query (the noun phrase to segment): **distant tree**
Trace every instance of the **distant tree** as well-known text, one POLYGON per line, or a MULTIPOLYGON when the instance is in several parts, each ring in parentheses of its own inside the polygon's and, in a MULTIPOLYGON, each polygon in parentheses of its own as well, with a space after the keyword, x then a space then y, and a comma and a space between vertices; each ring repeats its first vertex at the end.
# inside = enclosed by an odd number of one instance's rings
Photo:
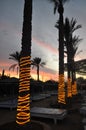
POLYGON ((2 77, 6 76, 5 75, 5 70, 3 69, 2 73, 2 77))
POLYGON ((41 58, 37 57, 35 57, 32 61, 32 63, 30 63, 34 66, 32 67, 33 69, 35 65, 37 68, 37 81, 39 81, 39 72, 40 66, 43 67, 45 66, 43 65, 47 64, 45 62, 41 62, 41 58))
POLYGON ((9 70, 13 69, 13 72, 16 67, 17 71, 17 75, 19 71, 19 67, 20 57, 20 52, 17 51, 11 54, 8 54, 11 56, 8 58, 17 62, 16 64, 12 64, 9 68, 9 70))
POLYGON ((2 73, 0 76, 0 79, 8 79, 9 77, 10 76, 5 75, 5 70, 3 68, 2 73))

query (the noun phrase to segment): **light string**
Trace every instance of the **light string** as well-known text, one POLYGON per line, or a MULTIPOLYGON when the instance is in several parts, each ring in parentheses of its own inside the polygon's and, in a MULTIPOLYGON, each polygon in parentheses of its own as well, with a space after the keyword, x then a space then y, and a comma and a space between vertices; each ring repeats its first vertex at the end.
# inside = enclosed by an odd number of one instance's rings
POLYGON ((30 60, 30 56, 28 56, 20 58, 20 73, 19 88, 19 93, 18 100, 17 111, 17 115, 16 120, 17 124, 22 125, 26 124, 26 123, 30 122, 30 66, 31 62, 30 60))
POLYGON ((68 78, 67 87, 67 97, 72 97, 72 87, 71 80, 72 79, 68 78))
POLYGON ((65 88, 64 81, 64 76, 65 75, 61 74, 60 73, 59 78, 58 91, 58 103, 66 104, 65 97, 65 89, 64 86, 65 88))
POLYGON ((75 95, 78 93, 77 88, 77 84, 75 80, 74 83, 72 86, 72 94, 75 95))

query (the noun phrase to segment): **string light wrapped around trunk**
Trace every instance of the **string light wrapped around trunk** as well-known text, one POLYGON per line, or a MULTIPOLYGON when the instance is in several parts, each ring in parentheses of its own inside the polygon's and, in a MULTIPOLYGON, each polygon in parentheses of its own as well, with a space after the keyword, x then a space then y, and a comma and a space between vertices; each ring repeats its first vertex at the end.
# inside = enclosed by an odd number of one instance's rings
POLYGON ((59 74, 59 78, 58 91, 58 103, 66 104, 65 99, 65 90, 64 86, 65 88, 64 79, 64 75, 62 73, 60 76, 59 74))
POLYGON ((77 84, 75 80, 74 83, 72 86, 72 93, 73 95, 77 95, 78 91, 77 93, 77 84))
POLYGON ((71 84, 72 86, 71 81, 71 80, 72 79, 68 78, 67 87, 67 97, 72 97, 72 89, 71 84))
POLYGON ((19 93, 18 100, 17 111, 17 115, 16 120, 17 124, 22 125, 26 124, 26 123, 30 122, 30 64, 31 66, 30 56, 24 56, 26 57, 21 57, 20 60, 20 73, 19 88, 19 93))

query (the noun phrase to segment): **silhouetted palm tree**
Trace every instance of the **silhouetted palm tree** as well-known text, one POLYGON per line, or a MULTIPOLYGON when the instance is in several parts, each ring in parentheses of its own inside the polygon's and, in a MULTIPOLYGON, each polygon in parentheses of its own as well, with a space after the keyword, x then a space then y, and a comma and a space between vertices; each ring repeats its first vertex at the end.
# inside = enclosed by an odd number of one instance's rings
POLYGON ((17 51, 11 54, 8 55, 10 55, 9 59, 11 59, 17 62, 16 64, 12 64, 9 68, 9 70, 13 69, 13 72, 16 67, 17 69, 17 75, 19 71, 19 67, 20 57, 20 52, 17 51))
POLYGON ((70 67, 71 69, 70 64, 70 55, 69 55, 71 51, 70 48, 70 42, 71 32, 69 20, 68 18, 65 19, 64 28, 64 35, 65 39, 64 44, 65 42, 66 49, 65 53, 67 53, 67 65, 68 75, 68 79, 70 79, 70 67))
POLYGON ((32 63, 30 63, 34 66, 32 67, 36 66, 37 68, 37 81, 39 81, 39 69, 40 65, 42 68, 46 63, 45 62, 41 62, 41 58, 37 57, 35 57, 32 61, 32 63))
POLYGON ((65 88, 64 83, 64 30, 63 21, 63 17, 64 9, 63 4, 69 0, 49 0, 54 3, 54 15, 56 13, 56 9, 59 14, 59 78, 58 93, 58 102, 64 104, 65 104, 65 97, 64 86, 65 88))
MULTIPOLYGON (((66 54, 67 52, 67 58, 68 68, 70 68, 67 70, 71 71, 69 69, 72 68, 70 67, 71 63, 70 65, 71 61, 71 57, 73 46, 76 42, 77 45, 78 43, 81 39, 79 39, 79 37, 74 36, 73 38, 73 32, 78 29, 81 28, 81 25, 76 25, 77 22, 75 18, 74 20, 73 17, 71 21, 70 22, 68 18, 65 19, 64 27, 64 31, 65 41, 65 45, 67 50, 66 54)), ((71 74, 68 74, 68 78, 70 75, 71 74)))
POLYGON ((72 42, 71 51, 71 55, 70 53, 71 59, 71 64, 72 78, 72 82, 73 84, 76 79, 76 77, 75 72, 76 71, 75 67, 76 69, 75 64, 75 59, 74 61, 75 56, 81 52, 82 51, 77 52, 79 44, 82 39, 78 38, 80 37, 75 35, 72 39, 71 37, 71 44, 72 42))
MULTIPOLYGON (((70 91, 70 94, 68 91, 68 97, 69 97, 73 96, 71 94, 71 87, 70 89, 71 85, 71 74, 72 68, 74 68, 72 63, 73 61, 72 60, 74 53, 77 53, 75 52, 77 48, 75 50, 74 48, 75 44, 79 45, 78 44, 81 39, 79 39, 79 37, 74 36, 73 38, 73 32, 78 29, 81 28, 81 25, 76 25, 77 22, 76 19, 72 18, 72 19, 70 22, 68 18, 65 18, 64 29, 65 42, 66 50, 68 51, 64 51, 67 53, 67 63, 68 77, 68 87, 70 91)), ((74 77, 72 74, 72 79, 74 77)))
POLYGON ((80 40, 81 42, 81 39, 78 39, 80 38, 75 36, 72 41, 72 45, 71 52, 72 50, 71 57, 71 65, 72 79, 72 94, 75 95, 77 94, 77 89, 76 76, 76 68, 74 59, 77 51, 78 49, 78 44, 80 40))
POLYGON ((30 121, 31 123, 30 117, 31 119, 30 112, 30 73, 31 57, 31 39, 32 23, 32 0, 24 0, 25 4, 24 5, 24 13, 23 24, 22 37, 22 41, 21 46, 22 44, 21 51, 20 60, 19 79, 19 94, 18 99, 17 112, 16 121, 19 127, 24 127, 24 129, 26 129, 25 126, 29 125, 28 126, 27 130, 28 128, 29 130, 30 121))

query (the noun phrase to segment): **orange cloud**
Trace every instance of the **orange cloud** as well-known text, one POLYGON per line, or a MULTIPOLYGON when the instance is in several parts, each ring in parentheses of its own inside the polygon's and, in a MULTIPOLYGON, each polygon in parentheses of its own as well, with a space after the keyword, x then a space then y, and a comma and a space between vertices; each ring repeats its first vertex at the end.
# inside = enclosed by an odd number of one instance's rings
MULTIPOLYGON (((44 81, 51 80, 51 79, 57 81, 58 79, 58 75, 53 73, 54 72, 50 72, 48 71, 47 73, 47 70, 43 71, 44 70, 40 70, 40 78, 39 76, 40 80, 44 81)), ((16 69, 13 71, 14 70, 9 71, 8 67, 6 70, 5 68, 5 75, 12 77, 13 77, 19 78, 19 74, 18 76, 16 69)), ((31 69, 31 77, 35 79, 36 81, 37 79, 37 73, 36 69, 31 69)), ((2 70, 4 69, 0 69, 0 74, 2 74, 2 70)), ((5 65, 9 67, 9 64, 3 64, 5 65)))
MULTIPOLYGON (((57 80, 58 78, 58 76, 57 76, 55 71, 49 68, 45 67, 45 69, 41 70, 41 67, 40 70, 40 80, 45 81, 50 79, 57 80)), ((14 71, 12 70, 9 71, 9 66, 10 68, 11 63, 2 61, 0 67, 0 73, 1 75, 4 68, 5 72, 5 75, 12 77, 17 77, 18 78, 19 77, 17 73, 17 72, 16 68, 14 71)), ((35 79, 37 79, 37 75, 36 68, 32 69, 31 70, 31 76, 35 79)))
POLYGON ((41 46, 47 49, 52 52, 52 53, 57 54, 57 52, 58 52, 56 48, 52 47, 51 44, 46 43, 35 38, 32 38, 32 41, 41 46))
MULTIPOLYGON (((10 71, 7 69, 5 69, 5 75, 12 77, 14 77, 19 78, 19 77, 16 71, 10 71)), ((2 70, 0 70, 0 74, 2 74, 2 70)))
MULTIPOLYGON (((40 80, 45 81, 49 80, 53 80, 57 81, 58 79, 58 75, 56 74, 47 72, 40 70, 40 78, 39 76, 40 80)), ((31 72, 31 76, 35 79, 37 79, 37 74, 36 69, 32 69, 31 72)))
POLYGON ((2 61, 0 67, 0 73, 1 75, 4 68, 5 72, 5 75, 12 77, 17 77, 18 79, 18 75, 16 69, 14 71, 12 70, 9 71, 9 68, 11 64, 9 62, 8 64, 9 60, 8 62, 6 61, 7 62, 2 61))

